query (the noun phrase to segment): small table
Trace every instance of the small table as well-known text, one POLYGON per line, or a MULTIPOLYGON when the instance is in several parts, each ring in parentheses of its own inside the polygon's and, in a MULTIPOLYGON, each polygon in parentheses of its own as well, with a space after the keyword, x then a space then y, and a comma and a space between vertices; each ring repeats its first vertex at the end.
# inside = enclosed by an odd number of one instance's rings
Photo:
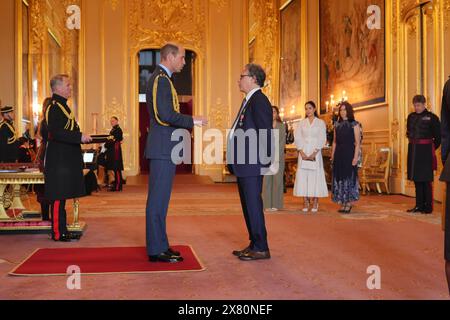
POLYGON ((12 219, 6 214, 6 211, 4 205, 4 201, 5 193, 7 185, 13 185, 12 198, 12 203, 10 208, 13 209, 24 210, 25 208, 21 200, 20 195, 20 188, 22 184, 44 184, 44 176, 41 172, 37 171, 25 171, 23 172, 11 170, 0 170, 0 220, 8 220, 12 219))
MULTIPOLYGON (((22 210, 26 209, 23 204, 20 197, 20 187, 24 184, 45 184, 44 174, 36 169, 27 169, 24 171, 11 169, 13 170, 0 170, 0 222, 11 222, 11 223, 24 221, 25 219, 22 214, 18 215, 13 218, 9 217, 6 212, 4 201, 7 185, 12 185, 12 202, 10 208, 13 209, 22 210)), ((77 232, 82 232, 87 224, 84 223, 80 223, 78 219, 79 217, 79 200, 74 198, 74 216, 73 223, 67 227, 72 231, 77 232)), ((17 230, 17 227, 12 227, 16 230, 17 230)))

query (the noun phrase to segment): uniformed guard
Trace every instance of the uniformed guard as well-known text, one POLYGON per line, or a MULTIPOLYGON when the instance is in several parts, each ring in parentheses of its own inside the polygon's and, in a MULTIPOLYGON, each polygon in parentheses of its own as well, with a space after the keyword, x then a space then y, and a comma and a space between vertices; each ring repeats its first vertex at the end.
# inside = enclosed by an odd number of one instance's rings
POLYGON ((113 171, 114 175, 114 179, 109 188, 108 191, 122 191, 123 177, 122 179, 123 162, 121 144, 123 140, 123 132, 119 125, 119 121, 117 117, 113 116, 110 121, 112 128, 108 140, 105 144, 106 152, 106 166, 107 170, 113 171))
POLYGON ((69 77, 66 75, 56 75, 51 80, 50 84, 53 94, 51 103, 47 108, 45 115, 48 133, 48 139, 46 151, 44 172, 45 178, 45 197, 51 202, 52 224, 52 239, 56 241, 69 241, 73 239, 78 239, 79 235, 69 233, 67 229, 65 204, 67 199, 79 198, 86 194, 85 186, 83 176, 83 161, 80 143, 90 143, 93 139, 88 135, 82 134, 72 111, 67 104, 67 100, 71 97, 72 89, 69 77))
POLYGON ((19 144, 18 144, 16 132, 14 126, 14 108, 11 106, 5 106, 0 109, 0 112, 2 116, 2 120, 0 122, 0 163, 13 163, 17 161, 19 144))
POLYGON ((409 140, 408 149, 408 161, 407 170, 408 180, 414 181, 416 192, 416 206, 406 211, 415 213, 418 212, 428 214, 433 212, 433 206, 432 183, 434 179, 434 172, 437 168, 437 161, 435 151, 439 148, 441 143, 440 122, 438 117, 434 114, 426 109, 426 98, 422 95, 416 95, 413 99, 415 111, 408 116, 407 123, 407 136, 409 140))

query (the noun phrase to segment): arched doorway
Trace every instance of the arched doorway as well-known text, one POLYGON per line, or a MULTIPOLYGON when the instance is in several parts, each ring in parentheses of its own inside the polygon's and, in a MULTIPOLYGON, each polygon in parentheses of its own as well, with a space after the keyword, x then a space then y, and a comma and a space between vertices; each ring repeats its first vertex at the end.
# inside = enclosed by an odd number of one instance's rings
MULTIPOLYGON (((145 49, 138 52, 139 70, 139 158, 140 170, 143 174, 148 173, 148 160, 144 158, 144 154, 149 127, 149 112, 146 101, 146 93, 148 80, 158 64, 160 63, 160 50, 154 49, 145 49)), ((196 57, 194 51, 186 50, 186 64, 181 73, 173 74, 174 85, 178 93, 180 104, 180 112, 189 115, 193 116, 194 100, 194 65, 196 57)), ((193 173, 193 166, 192 168, 193 159, 191 159, 191 164, 182 164, 177 166, 177 173, 193 173)), ((191 147, 193 148, 193 141, 191 141, 191 147)))

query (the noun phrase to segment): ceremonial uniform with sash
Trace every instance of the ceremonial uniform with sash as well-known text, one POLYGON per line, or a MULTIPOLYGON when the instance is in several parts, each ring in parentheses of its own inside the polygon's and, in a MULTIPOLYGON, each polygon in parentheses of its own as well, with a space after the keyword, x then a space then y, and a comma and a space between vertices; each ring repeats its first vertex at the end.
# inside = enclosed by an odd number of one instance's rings
POLYGON ((171 139, 174 131, 179 128, 191 129, 194 125, 193 117, 179 113, 179 105, 177 93, 170 78, 172 73, 162 65, 157 66, 154 72, 150 78, 147 90, 147 104, 150 116, 150 123, 145 152, 146 159, 149 159, 149 184, 146 211, 146 225, 147 251, 149 256, 155 256, 169 250, 169 244, 166 232, 166 218, 176 167, 171 158, 172 149, 178 142, 171 139))
POLYGON ((54 240, 62 240, 66 239, 68 234, 66 222, 66 213, 65 208, 66 200, 81 197, 85 195, 85 186, 83 176, 83 164, 81 148, 81 140, 82 134, 73 114, 72 110, 68 107, 66 99, 56 94, 53 94, 51 103, 46 110, 45 119, 47 125, 48 135, 48 139, 45 158, 45 166, 44 170, 45 180, 45 197, 52 203, 51 207, 52 217, 52 235, 54 240))
MULTIPOLYGON (((5 118, 0 121, 0 163, 13 163, 17 161, 19 144, 17 138, 13 122, 5 118)), ((4 106, 1 110, 2 115, 13 112, 13 107, 9 106, 4 106)))
POLYGON ((119 125, 115 125, 110 132, 110 137, 109 135, 108 140, 105 144, 106 152, 106 169, 114 171, 114 183, 111 187, 110 191, 121 191, 123 182, 122 174, 123 166, 123 162, 121 144, 123 140, 123 132, 119 125))
POLYGON ((432 183, 434 179, 434 172, 437 168, 437 161, 435 151, 439 148, 441 143, 440 126, 439 118, 431 112, 425 109, 422 113, 418 113, 414 112, 409 115, 407 121, 407 136, 409 140, 408 149, 407 175, 408 179, 414 181, 416 190, 416 211, 424 213, 431 213, 433 209, 432 183))

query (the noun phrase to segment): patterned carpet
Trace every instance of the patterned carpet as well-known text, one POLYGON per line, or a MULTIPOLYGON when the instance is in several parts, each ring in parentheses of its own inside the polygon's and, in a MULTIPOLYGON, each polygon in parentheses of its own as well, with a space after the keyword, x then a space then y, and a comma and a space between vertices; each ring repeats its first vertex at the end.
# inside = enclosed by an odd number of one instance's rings
MULTIPOLYGON (((245 248, 248 239, 235 184, 214 184, 208 178, 181 175, 176 178, 169 210, 168 225, 169 239, 173 245, 191 244, 208 271, 193 274, 109 275, 82 277, 82 290, 67 290, 65 277, 36 279, 15 278, 6 274, 37 248, 140 246, 145 245, 145 227, 146 177, 130 178, 122 193, 98 192, 80 201, 80 218, 88 224, 88 229, 80 242, 58 243, 50 241, 46 235, 17 235, 1 236, 0 257, 0 299, 302 299, 449 299, 443 266, 443 233, 440 226, 441 204, 435 204, 435 213, 431 215, 416 215, 405 213, 406 209, 414 206, 415 199, 397 195, 376 195, 362 196, 351 215, 343 216, 335 211, 339 208, 328 199, 321 200, 319 213, 301 213, 302 199, 293 197, 291 188, 285 196, 285 210, 266 214, 267 226, 272 259, 264 261, 244 262, 232 257, 231 250, 245 248), (381 268, 381 290, 367 289, 367 268, 374 264, 381 268)), ((36 206, 34 200, 30 198, 29 205, 36 206)))

